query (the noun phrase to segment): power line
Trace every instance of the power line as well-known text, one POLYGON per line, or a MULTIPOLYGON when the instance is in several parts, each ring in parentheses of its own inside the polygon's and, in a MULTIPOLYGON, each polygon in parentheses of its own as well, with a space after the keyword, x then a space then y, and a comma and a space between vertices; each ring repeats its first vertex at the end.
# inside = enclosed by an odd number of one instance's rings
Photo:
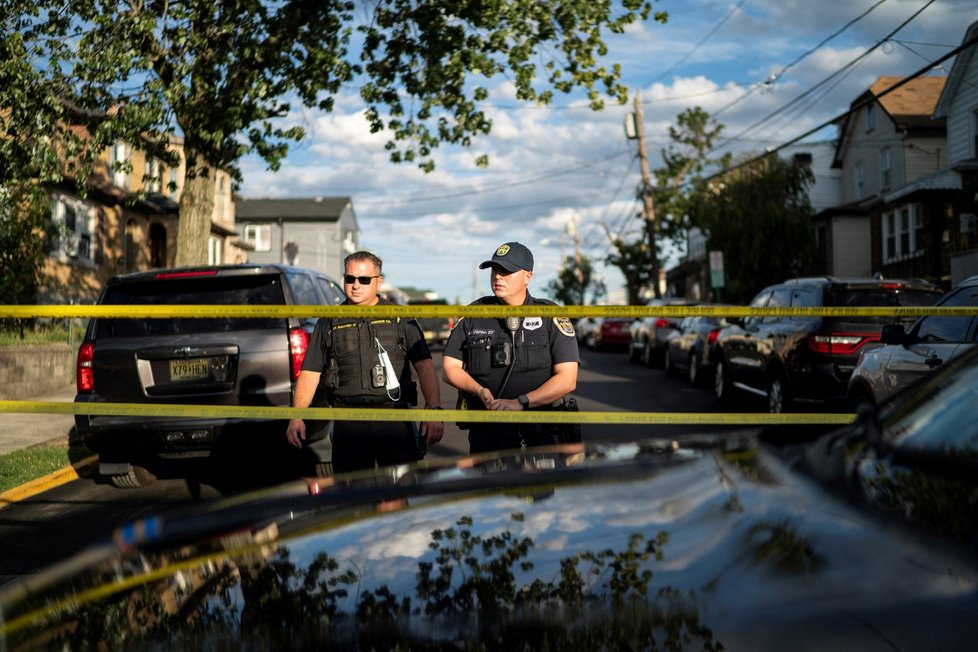
POLYGON ((785 66, 778 72, 771 75, 763 81, 753 86, 741 96, 730 102, 715 113, 714 117, 718 116, 745 99, 762 87, 770 87, 792 68, 839 35, 851 26, 862 19, 887 0, 879 0, 875 4, 856 17, 852 19, 840 28, 785 66))
POLYGON ((740 0, 737 4, 730 9, 727 13, 698 43, 675 63, 653 79, 650 83, 655 83, 673 72, 677 69, 684 63, 711 37, 745 4, 747 0, 740 0))
POLYGON ((915 79, 922 76, 935 66, 944 62, 968 48, 978 44, 978 35, 966 41, 938 59, 872 96, 853 103, 847 111, 825 121, 813 128, 778 146, 768 148, 765 153, 724 169, 713 174, 710 178, 714 178, 752 164, 769 155, 800 141, 809 136, 844 119, 915 79))
POLYGON ((366 200, 362 203, 368 204, 373 203, 382 203, 387 204, 425 202, 443 199, 452 199, 501 190, 507 190, 513 187, 531 184, 544 180, 594 167, 604 162, 621 156, 631 151, 626 148, 600 159, 569 168, 562 168, 530 178, 524 178, 518 181, 508 181, 503 185, 469 189, 443 195, 400 198, 396 200, 386 199, 366 200))
MULTIPOLYGON (((742 137, 781 113, 786 111, 792 106, 804 99, 837 76, 843 73, 866 57, 906 26, 937 0, 929 0, 926 5, 920 8, 882 39, 878 41, 867 50, 797 97, 740 132, 736 137, 742 137)), ((733 138, 729 138, 710 150, 711 153, 724 147, 731 142, 733 138)))

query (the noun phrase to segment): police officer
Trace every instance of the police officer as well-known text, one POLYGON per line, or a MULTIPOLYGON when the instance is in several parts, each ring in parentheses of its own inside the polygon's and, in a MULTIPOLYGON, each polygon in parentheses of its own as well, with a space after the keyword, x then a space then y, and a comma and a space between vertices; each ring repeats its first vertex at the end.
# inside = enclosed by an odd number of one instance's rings
MULTIPOLYGON (((460 390, 460 408, 517 411, 550 407, 576 388, 579 360, 578 346, 573 327, 567 318, 526 317, 522 318, 464 318, 457 323, 447 343, 443 360, 443 380, 460 390)), ((481 263, 480 268, 491 268, 491 284, 493 295, 480 298, 471 305, 556 305, 551 301, 532 297, 527 289, 533 273, 533 256, 529 249, 518 242, 507 242, 497 248, 491 259, 481 263)), ((556 443, 555 429, 544 424, 472 423, 469 432, 470 453, 474 453, 556 443)))
MULTIPOLYGON (((404 407, 415 400, 408 362, 414 366, 427 408, 440 409, 439 383, 427 345, 417 321, 382 317, 326 318, 318 320, 295 387, 293 407, 309 407, 317 395, 317 389, 322 381, 329 404, 336 407, 392 408, 404 407), (384 352, 391 363, 385 364, 384 352)), ((407 463, 420 459, 427 445, 440 441, 443 435, 443 424, 439 422, 422 422, 419 432, 411 422, 385 422, 335 421, 332 443, 333 469, 335 473, 407 463)), ((394 304, 379 297, 378 292, 383 280, 381 259, 369 252, 360 251, 349 255, 345 260, 344 288, 347 299, 343 305, 373 306, 394 304)), ((301 448, 306 437, 306 426, 302 419, 290 419, 286 434, 291 445, 301 448)))

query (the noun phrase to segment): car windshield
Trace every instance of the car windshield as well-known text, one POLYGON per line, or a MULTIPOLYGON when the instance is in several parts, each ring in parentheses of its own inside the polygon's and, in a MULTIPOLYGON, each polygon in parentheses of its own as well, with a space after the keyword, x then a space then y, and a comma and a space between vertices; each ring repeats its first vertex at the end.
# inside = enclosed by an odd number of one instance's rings
MULTIPOLYGON (((102 301, 103 305, 281 305, 285 303, 281 279, 276 275, 259 275, 199 277, 161 281, 148 280, 144 282, 124 283, 109 286, 102 301)), ((236 330, 286 328, 286 320, 281 318, 226 318, 204 319, 179 318, 175 319, 99 319, 97 337, 126 337, 152 335, 164 335, 236 330)))
MULTIPOLYGON (((903 289, 890 289, 878 287, 864 288, 835 289, 827 293, 826 305, 830 307, 911 307, 930 306, 934 304, 940 299, 941 293, 935 290, 903 289)), ((894 318, 889 316, 859 317, 858 322, 880 324, 893 323, 894 318)), ((855 321, 850 318, 845 321, 855 321)))

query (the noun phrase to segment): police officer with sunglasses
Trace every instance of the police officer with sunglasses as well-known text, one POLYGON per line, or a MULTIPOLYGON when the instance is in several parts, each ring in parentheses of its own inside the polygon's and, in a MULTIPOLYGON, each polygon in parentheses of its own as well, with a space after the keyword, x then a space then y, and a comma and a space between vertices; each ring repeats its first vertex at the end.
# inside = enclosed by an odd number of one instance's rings
MULTIPOLYGON (((317 321, 294 391, 293 406, 303 408, 315 403, 319 406, 405 409, 418 402, 408 362, 414 367, 427 409, 441 409, 439 383, 430 352, 416 320, 376 316, 351 318, 322 318, 317 321)), ((417 428, 414 423, 402 421, 335 421, 333 436, 333 471, 337 473, 409 463, 423 457, 427 446, 443 439, 443 423, 426 421, 417 428)), ((345 305, 372 306, 393 304, 377 295, 383 280, 381 259, 369 252, 361 251, 348 255, 344 262, 345 305)), ((306 438, 306 428, 302 419, 291 419, 286 433, 289 443, 301 449, 306 438)))
MULTIPOLYGON (((575 390, 580 360, 574 328, 568 319, 535 317, 516 318, 467 318, 457 322, 447 343, 443 359, 443 379, 459 390, 459 409, 517 411, 536 409, 559 409, 565 396, 575 390)), ((490 278, 493 295, 480 298, 471 305, 555 305, 552 301, 532 297, 527 289, 533 274, 533 254, 520 242, 507 242, 497 247, 491 259, 480 263, 480 269, 491 268, 490 278)), ((543 424, 473 423, 469 425, 470 453, 563 443, 565 434, 562 429, 543 424)))

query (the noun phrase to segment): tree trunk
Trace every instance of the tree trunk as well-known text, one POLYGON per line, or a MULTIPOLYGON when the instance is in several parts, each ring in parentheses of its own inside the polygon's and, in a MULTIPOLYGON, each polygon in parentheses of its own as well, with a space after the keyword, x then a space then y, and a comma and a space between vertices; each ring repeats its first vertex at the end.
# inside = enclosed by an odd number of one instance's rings
POLYGON ((208 261, 208 246, 211 230, 211 219, 214 210, 216 186, 213 171, 199 154, 191 148, 186 148, 184 153, 187 163, 186 177, 180 202, 175 266, 207 265, 208 261))

